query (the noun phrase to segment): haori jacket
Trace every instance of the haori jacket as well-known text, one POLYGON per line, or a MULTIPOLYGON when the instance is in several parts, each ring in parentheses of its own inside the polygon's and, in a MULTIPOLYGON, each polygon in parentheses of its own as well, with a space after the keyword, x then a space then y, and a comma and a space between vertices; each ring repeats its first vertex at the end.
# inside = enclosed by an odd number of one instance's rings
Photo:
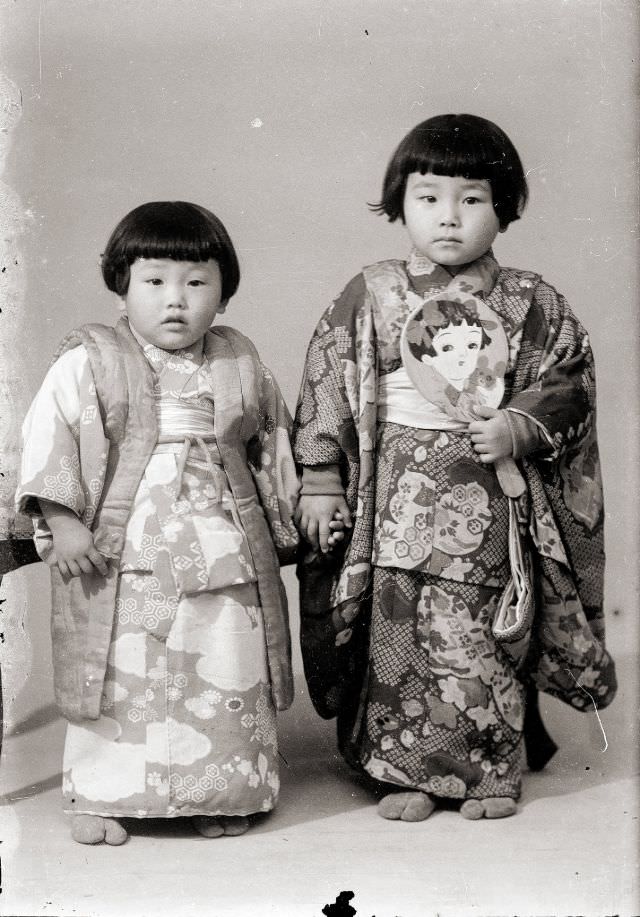
MULTIPOLYGON (((80 424, 74 429, 63 422, 63 413, 53 419, 49 436, 38 442, 39 431, 29 430, 29 414, 24 429, 37 440, 36 460, 23 458, 23 474, 16 496, 16 509, 36 516, 36 545, 43 560, 54 562, 51 536, 39 513, 38 497, 70 507, 93 533, 95 546, 109 561, 107 577, 89 573, 64 581, 56 565, 52 565, 52 628, 55 696, 62 713, 71 720, 98 719, 113 623, 119 562, 133 500, 158 438, 151 366, 124 318, 114 328, 97 324, 82 326, 63 340, 56 357, 80 345, 87 350, 89 370, 79 378, 70 378, 61 397, 80 399, 80 424)), ((252 343, 242 333, 222 325, 206 333, 204 349, 214 389, 214 430, 219 451, 252 556, 265 624, 270 679, 276 708, 285 710, 294 699, 286 597, 279 573, 279 562, 292 562, 299 541, 292 517, 298 486, 289 442, 290 418, 274 378, 262 364, 252 343)))

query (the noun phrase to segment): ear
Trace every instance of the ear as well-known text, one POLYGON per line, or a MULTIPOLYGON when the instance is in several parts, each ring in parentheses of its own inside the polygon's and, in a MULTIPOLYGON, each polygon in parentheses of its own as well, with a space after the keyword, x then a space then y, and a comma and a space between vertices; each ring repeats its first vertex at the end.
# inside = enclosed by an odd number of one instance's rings
POLYGON ((499 231, 499 233, 505 233, 509 227, 509 224, 507 224, 503 226, 500 226, 499 231))
POLYGON ((126 312, 126 297, 122 296, 118 296, 118 309, 121 313, 125 314, 126 312))
POLYGON ((217 311, 217 315, 224 314, 226 310, 228 303, 229 299, 224 299, 226 300, 221 300, 220 304, 218 307, 217 311))

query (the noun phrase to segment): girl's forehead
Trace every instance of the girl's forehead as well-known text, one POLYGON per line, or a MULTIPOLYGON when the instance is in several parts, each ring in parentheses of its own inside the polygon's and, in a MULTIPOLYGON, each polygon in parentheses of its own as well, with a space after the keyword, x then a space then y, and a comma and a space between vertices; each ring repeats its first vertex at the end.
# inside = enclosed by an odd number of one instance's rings
POLYGON ((194 269, 198 268, 205 269, 218 265, 214 258, 204 261, 192 261, 179 259, 156 257, 144 257, 140 256, 135 259, 131 266, 140 268, 167 269, 194 269))
POLYGON ((475 189, 490 189, 490 184, 488 180, 479 178, 471 178, 463 176, 456 176, 442 175, 430 172, 423 173, 417 172, 412 172, 407 177, 407 185, 413 188, 419 188, 450 187, 462 190, 475 189))

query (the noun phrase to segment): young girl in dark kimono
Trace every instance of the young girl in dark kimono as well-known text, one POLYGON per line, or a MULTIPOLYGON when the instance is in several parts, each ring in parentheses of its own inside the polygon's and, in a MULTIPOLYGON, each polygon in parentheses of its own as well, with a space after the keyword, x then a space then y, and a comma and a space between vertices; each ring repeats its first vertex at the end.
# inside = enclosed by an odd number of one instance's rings
POLYGON ((525 688, 529 683, 583 710, 606 706, 615 694, 614 666, 605 649, 602 611, 603 509, 595 425, 594 369, 587 335, 561 295, 534 273, 500 267, 491 251, 494 239, 521 215, 528 193, 520 158, 507 136, 495 124, 471 115, 443 115, 420 124, 405 137, 390 161, 377 211, 405 224, 413 248, 407 260, 374 263, 353 279, 321 319, 310 345, 295 426, 294 453, 304 475, 296 519, 312 546, 325 548, 334 514, 354 528, 342 559, 315 555, 300 567, 303 656, 312 699, 322 716, 338 715, 338 740, 344 756, 386 790, 378 806, 382 817, 415 821, 427 818, 440 800, 457 800, 466 819, 513 815, 521 786, 525 688))

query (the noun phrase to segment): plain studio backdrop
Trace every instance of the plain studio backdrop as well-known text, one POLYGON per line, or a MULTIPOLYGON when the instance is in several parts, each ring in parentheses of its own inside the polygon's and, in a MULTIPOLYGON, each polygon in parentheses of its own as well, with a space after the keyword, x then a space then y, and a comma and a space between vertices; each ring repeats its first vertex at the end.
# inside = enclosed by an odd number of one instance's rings
MULTIPOLYGON (((638 505, 637 114, 633 83, 638 36, 638 10, 633 0, 270 0, 1 0, 3 214, 4 250, 14 252, 0 326, 2 374, 13 434, 63 334, 83 322, 115 322, 116 300, 102 285, 98 259, 113 226, 132 207, 153 199, 184 199, 212 208, 225 222, 239 254, 243 280, 223 319, 251 336, 277 377, 290 408, 294 409, 308 339, 323 310, 363 265, 409 252, 404 229, 370 213, 366 203, 378 201, 387 160, 404 134, 418 122, 441 112, 470 112, 495 121, 508 133, 521 155, 530 185, 530 202, 523 218, 496 240, 495 253, 502 264, 536 271, 563 293, 590 333, 598 372, 599 429, 607 510, 607 605, 609 642, 614 655, 629 656, 637 638, 638 505)), ((9 728, 51 702, 46 569, 40 564, 5 578, 3 671, 9 728)), ((295 640, 297 611, 295 579, 286 571, 295 640)), ((307 703, 297 649, 298 704, 307 703)), ((616 755, 616 738, 609 735, 609 754, 616 755)), ((623 697, 633 697, 634 685, 624 684, 623 697)))

